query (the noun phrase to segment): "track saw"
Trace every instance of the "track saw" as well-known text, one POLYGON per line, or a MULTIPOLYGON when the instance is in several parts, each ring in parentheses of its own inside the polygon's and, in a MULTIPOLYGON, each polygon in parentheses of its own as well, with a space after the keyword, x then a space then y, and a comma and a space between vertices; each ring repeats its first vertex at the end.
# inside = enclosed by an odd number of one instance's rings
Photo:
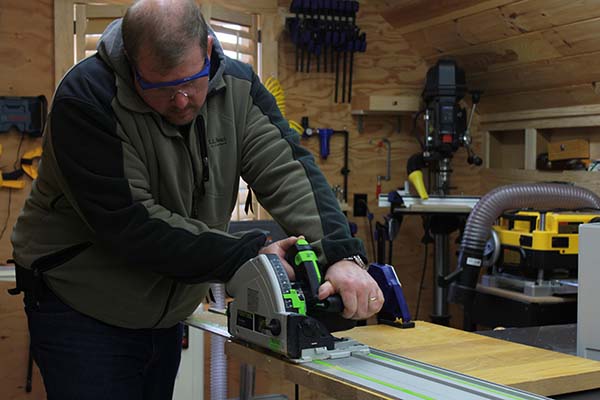
MULTIPOLYGON (((296 281, 291 282, 278 256, 273 254, 260 255, 244 263, 226 285, 226 290, 234 299, 227 307, 227 328, 232 340, 268 351, 280 354, 284 359, 339 382, 346 382, 354 387, 365 388, 377 398, 411 400, 539 400, 545 397, 486 381, 373 348, 352 339, 335 337, 330 333, 353 328, 356 322, 341 318, 343 305, 338 295, 322 300, 317 298, 318 288, 322 281, 315 254, 307 242, 301 238, 296 244, 286 258, 295 269, 296 281)), ((386 299, 382 312, 388 321, 398 317, 399 309, 406 308, 387 304, 390 299, 395 303, 401 295, 398 282, 385 287, 392 279, 380 279, 384 274, 376 273, 378 264, 371 264, 369 272, 379 284, 386 299)), ((409 317, 405 309, 403 322, 399 327, 410 325, 409 317)))
POLYGON ((292 248, 287 257, 296 270, 297 282, 291 282, 278 256, 273 254, 262 254, 246 262, 235 274, 226 287, 227 293, 235 298, 228 306, 228 329, 231 335, 244 342, 251 343, 283 355, 293 362, 299 363, 322 359, 346 357, 352 354, 369 352, 369 347, 354 340, 334 337, 331 332, 350 329, 355 326, 355 321, 342 318, 343 304, 339 295, 331 296, 323 300, 318 300, 318 289, 322 280, 316 255, 306 240, 300 239, 292 248))

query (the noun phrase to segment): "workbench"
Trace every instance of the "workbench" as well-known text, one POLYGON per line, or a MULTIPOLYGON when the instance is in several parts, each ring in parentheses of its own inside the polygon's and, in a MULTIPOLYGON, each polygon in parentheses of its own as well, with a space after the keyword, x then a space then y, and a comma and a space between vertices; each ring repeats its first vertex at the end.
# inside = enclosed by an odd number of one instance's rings
MULTIPOLYGON (((542 395, 549 396, 600 388, 600 362, 515 343, 505 341, 418 320, 414 329, 400 329, 384 325, 370 325, 334 334, 339 337, 350 337, 375 348, 423 362, 493 382, 514 387, 542 395)), ((250 364, 266 371, 274 379, 284 379, 340 399, 379 399, 381 396, 347 382, 342 382, 280 359, 277 355, 248 347, 237 342, 227 342, 226 353, 241 362, 250 364)), ((214 325, 226 324, 224 316, 213 316, 214 325)))

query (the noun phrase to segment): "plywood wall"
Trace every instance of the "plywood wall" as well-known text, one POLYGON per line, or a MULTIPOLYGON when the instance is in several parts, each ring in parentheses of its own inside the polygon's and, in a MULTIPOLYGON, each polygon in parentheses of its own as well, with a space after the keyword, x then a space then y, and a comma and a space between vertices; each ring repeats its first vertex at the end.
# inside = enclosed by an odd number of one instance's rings
POLYGON ((411 48, 431 64, 441 57, 453 57, 464 67, 473 84, 487 93, 481 104, 483 112, 498 112, 599 103, 598 95, 594 90, 594 84, 600 77, 598 70, 589 66, 597 65, 600 48, 600 9, 598 1, 528 0, 492 0, 476 2, 477 6, 468 1, 445 2, 444 6, 432 10, 428 0, 414 0, 408 4, 390 8, 383 14, 389 22, 403 30, 411 48), (403 11, 411 16, 410 24, 402 27, 403 18, 393 18, 403 11))
MULTIPOLYGON (((332 74, 314 72, 314 66, 310 74, 295 72, 295 49, 286 32, 282 32, 279 41, 279 77, 286 92, 286 106, 290 118, 299 122, 302 116, 308 116, 312 127, 331 128, 338 130, 346 129, 350 132, 349 193, 350 208, 354 193, 367 193, 370 210, 375 214, 375 220, 380 221, 390 211, 386 208, 379 208, 375 200, 376 176, 386 174, 386 152, 376 143, 385 137, 391 142, 392 152, 391 181, 383 183, 383 193, 389 192, 403 186, 406 176, 406 162, 408 157, 419 150, 419 145, 411 133, 412 122, 410 114, 402 119, 399 133, 397 116, 365 116, 363 133, 358 133, 356 117, 352 117, 350 104, 334 104, 334 79, 332 74)), ((420 93, 428 66, 421 57, 411 48, 398 29, 394 28, 381 16, 387 5, 382 1, 361 2, 357 23, 363 31, 367 33, 368 49, 366 53, 356 55, 353 96, 368 95, 395 95, 420 93)), ((398 236, 394 243, 394 264, 405 291, 411 310, 415 311, 419 282, 423 266, 424 246, 421 242, 423 231, 421 217, 405 217, 398 236)), ((319 159, 319 146, 316 137, 301 142, 314 154, 331 185, 342 185, 343 137, 331 137, 331 154, 327 160, 319 159)), ((453 194, 479 194, 479 168, 468 166, 464 150, 460 150, 453 161, 453 194)), ((426 319, 431 311, 432 291, 432 246, 430 246, 427 276, 419 318, 426 319)), ((366 218, 354 218, 349 210, 350 220, 356 223, 359 229, 358 236, 362 238, 371 254, 368 223, 366 218)), ((279 1, 283 11, 289 7, 289 1, 279 1)), ((477 135, 475 146, 479 152, 480 141, 477 135)), ((462 320, 455 318, 459 326, 462 320)))
MULTIPOLYGON (((12 0, 0 0, 0 96, 33 96, 44 95, 50 100, 54 86, 53 63, 53 0, 24 1, 12 0)), ((26 375, 28 336, 21 297, 9 297, 6 291, 9 287, 13 287, 15 283, 1 283, 0 288, 0 353, 2 360, 0 371, 0 383, 2 398, 19 399, 41 399, 45 397, 39 373, 35 370, 32 394, 27 394, 24 389, 26 375)), ((9 240, 12 227, 30 189, 30 181, 27 177, 27 185, 25 189, 8 191, 5 187, 0 189, 0 265, 5 264, 7 259, 11 257, 11 249, 9 240)), ((39 139, 35 140, 25 137, 21 143, 22 136, 18 131, 13 130, 6 133, 0 133, 0 143, 3 147, 3 153, 0 157, 0 169, 4 172, 12 171, 15 162, 21 154, 39 144, 39 139)))
MULTIPOLYGON (((54 80, 53 75, 53 0, 28 1, 1 0, 0 12, 0 96, 32 96, 45 95, 49 101, 53 91, 54 80)), ((0 239, 0 266, 12 255, 9 239, 12 228, 30 188, 29 179, 26 188, 22 190, 10 190, 0 187, 0 235, 4 226, 8 226, 0 239), (10 216, 8 211, 10 201, 10 216)), ((0 169, 4 172, 12 172, 14 162, 21 157, 17 155, 22 136, 15 129, 7 133, 0 133, 0 143, 3 147, 3 153, 0 157, 0 169)), ((25 137, 20 147, 20 154, 38 145, 40 141, 25 137)))

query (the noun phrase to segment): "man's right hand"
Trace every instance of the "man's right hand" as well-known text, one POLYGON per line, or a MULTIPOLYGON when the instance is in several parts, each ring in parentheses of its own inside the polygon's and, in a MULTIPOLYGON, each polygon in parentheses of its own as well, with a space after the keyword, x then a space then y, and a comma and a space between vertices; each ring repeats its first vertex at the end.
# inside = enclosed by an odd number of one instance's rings
POLYGON ((285 257, 287 252, 289 248, 295 244, 300 237, 291 236, 289 237, 272 243, 266 246, 259 250, 259 254, 276 254, 279 258, 283 265, 291 281, 295 281, 295 272, 292 266, 286 261, 285 257))

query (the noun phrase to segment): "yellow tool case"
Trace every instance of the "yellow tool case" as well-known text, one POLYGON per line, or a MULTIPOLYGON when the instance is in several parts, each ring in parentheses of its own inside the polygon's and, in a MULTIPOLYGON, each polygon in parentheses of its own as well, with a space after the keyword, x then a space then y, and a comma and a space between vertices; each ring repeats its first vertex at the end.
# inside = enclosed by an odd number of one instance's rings
POLYGON ((520 210, 511 212, 505 212, 499 219, 499 224, 492 227, 498 235, 501 247, 501 253, 497 264, 500 268, 517 270, 522 274, 528 275, 527 271, 532 272, 540 270, 576 270, 578 255, 578 228, 581 223, 600 222, 600 211, 596 210, 566 211, 536 211, 520 210))

